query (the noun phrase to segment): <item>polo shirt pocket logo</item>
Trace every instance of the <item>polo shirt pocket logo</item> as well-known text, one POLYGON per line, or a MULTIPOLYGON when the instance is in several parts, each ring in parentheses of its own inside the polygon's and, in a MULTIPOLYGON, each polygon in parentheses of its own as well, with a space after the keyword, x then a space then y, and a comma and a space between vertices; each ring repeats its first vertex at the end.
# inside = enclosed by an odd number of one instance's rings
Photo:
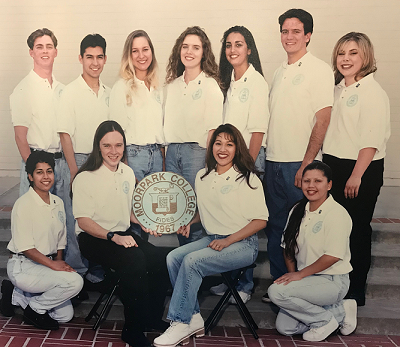
POLYGON ((223 186, 220 191, 223 194, 227 194, 232 190, 233 186, 231 185, 225 185, 227 186, 223 186))
POLYGON ((247 101, 249 97, 249 89, 245 88, 244 89, 243 88, 239 94, 239 100, 243 103, 247 101))
POLYGON ((161 104, 161 99, 159 91, 158 93, 157 91, 154 95, 156 101, 160 104, 161 104))
POLYGON ((202 94, 202 89, 198 89, 197 91, 192 94, 192 96, 193 100, 197 100, 201 98, 202 94))
POLYGON ((106 97, 105 99, 105 103, 108 107, 109 105, 109 97, 106 97))
POLYGON ((123 192, 126 194, 128 194, 130 185, 128 181, 124 181, 122 185, 123 192))
POLYGON ((352 107, 356 105, 358 101, 358 96, 359 95, 355 94, 351 96, 350 96, 347 101, 346 105, 349 107, 352 107))
POLYGON ((292 81, 293 85, 297 85, 301 84, 304 80, 305 79, 304 75, 300 74, 299 74, 295 76, 292 81))
POLYGON ((65 219, 64 214, 62 211, 59 211, 58 214, 58 218, 63 225, 65 223, 65 219))
POLYGON ((323 223, 324 222, 320 221, 318 222, 313 226, 312 231, 315 234, 319 232, 322 228, 323 223))

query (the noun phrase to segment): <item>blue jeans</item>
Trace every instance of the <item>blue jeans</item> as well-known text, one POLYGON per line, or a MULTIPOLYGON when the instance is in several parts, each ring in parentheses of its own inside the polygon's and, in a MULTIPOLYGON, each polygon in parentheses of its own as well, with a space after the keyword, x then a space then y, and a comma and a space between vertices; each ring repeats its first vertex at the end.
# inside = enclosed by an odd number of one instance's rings
POLYGON ((278 278, 287 272, 282 250, 281 245, 281 239, 287 220, 289 212, 293 205, 303 197, 302 189, 297 188, 294 184, 296 174, 301 165, 301 162, 274 162, 266 160, 264 182, 266 202, 269 213, 269 219, 265 230, 268 239, 267 250, 270 262, 270 272, 274 280, 278 278))
POLYGON ((198 240, 175 249, 168 254, 167 259, 167 265, 171 282, 173 287, 173 292, 167 317, 170 320, 187 324, 189 323, 193 315, 200 312, 197 294, 203 279, 206 276, 238 269, 245 266, 251 265, 255 260, 258 254, 258 238, 256 234, 241 241, 235 243, 226 248, 221 251, 216 251, 207 247, 212 240, 225 238, 229 235, 208 235, 198 240))
MULTIPOLYGON (((161 151, 160 146, 156 144, 141 146, 132 144, 127 146, 127 159, 129 167, 133 170, 138 181, 141 181, 145 177, 153 173, 159 172, 163 172, 163 159, 161 151)), ((138 224, 131 223, 131 231, 145 240, 148 241, 149 235, 148 233, 144 232, 138 224)))
MULTIPOLYGON (((171 143, 168 147, 165 160, 166 170, 183 176, 190 184, 194 190, 196 174, 199 170, 205 167, 205 163, 206 149, 200 146, 196 143, 171 143)), ((202 235, 201 223, 197 224, 193 224, 191 228, 189 238, 186 238, 181 235, 178 235, 179 244, 182 245, 198 240, 202 235)))
POLYGON ((259 172, 260 176, 260 180, 263 180, 264 175, 265 171, 265 164, 266 160, 265 151, 265 147, 261 147, 258 155, 255 161, 255 167, 258 172, 259 172))
MULTIPOLYGON (((55 182, 50 191, 51 193, 56 195, 63 200, 66 216, 67 240, 67 245, 64 251, 65 261, 82 276, 86 273, 87 269, 80 259, 79 249, 76 241, 75 228, 75 220, 72 211, 72 202, 70 196, 70 172, 66 161, 64 157, 55 160, 55 167, 54 171, 55 177, 55 182), (71 256, 68 256, 69 249, 74 242, 75 239, 76 248, 78 252, 76 257, 75 251, 71 256)), ((25 162, 22 160, 21 171, 20 196, 27 192, 29 188, 29 184, 25 168, 25 162)))
POLYGON ((273 283, 268 290, 269 297, 280 309, 276 322, 276 328, 282 335, 290 335, 301 334, 307 331, 311 328, 318 328, 327 324, 334 317, 340 326, 345 316, 342 300, 345 296, 348 290, 350 281, 348 273, 341 275, 313 275, 305 277, 298 281, 293 281, 286 285, 273 283))

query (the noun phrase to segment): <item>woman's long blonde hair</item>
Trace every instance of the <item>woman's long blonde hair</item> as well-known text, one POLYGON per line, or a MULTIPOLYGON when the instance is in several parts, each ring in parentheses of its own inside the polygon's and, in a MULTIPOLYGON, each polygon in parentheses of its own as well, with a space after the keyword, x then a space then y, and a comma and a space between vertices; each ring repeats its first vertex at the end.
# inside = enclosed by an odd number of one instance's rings
POLYGON ((147 72, 146 81, 151 87, 156 88, 158 87, 158 66, 157 61, 155 56, 154 47, 150 38, 147 33, 143 30, 136 30, 131 33, 127 36, 124 46, 121 61, 120 73, 120 77, 125 80, 128 86, 128 92, 126 96, 127 103, 129 106, 132 102, 132 93, 134 93, 136 86, 136 78, 135 69, 132 60, 132 47, 134 39, 138 37, 143 37, 147 40, 152 53, 152 61, 149 67, 147 72))

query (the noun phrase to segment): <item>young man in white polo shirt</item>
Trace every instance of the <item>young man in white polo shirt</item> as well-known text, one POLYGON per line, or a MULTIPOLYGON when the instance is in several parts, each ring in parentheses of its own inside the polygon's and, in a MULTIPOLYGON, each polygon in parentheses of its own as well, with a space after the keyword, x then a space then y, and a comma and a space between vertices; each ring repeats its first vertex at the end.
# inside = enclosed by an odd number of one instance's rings
MULTIPOLYGON (((303 169, 314 160, 322 160, 320 151, 330 119, 333 96, 334 81, 332 69, 327 64, 313 56, 307 49, 313 29, 313 18, 309 13, 301 9, 292 9, 287 11, 279 17, 281 36, 281 43, 287 54, 287 59, 275 72, 270 93, 270 120, 267 137, 266 166, 264 181, 266 185, 266 200, 270 216, 266 231, 268 242, 267 248, 270 260, 270 269, 273 279, 277 279, 287 271, 280 245, 282 235, 290 209, 303 195, 300 188, 303 169)), ((266 302, 270 302, 267 294, 262 299, 266 302)))
MULTIPOLYGON (((60 102, 60 106, 57 111, 57 130, 59 134, 63 150, 71 175, 71 182, 78 170, 85 162, 92 150, 94 135, 98 125, 109 118, 109 104, 110 88, 101 83, 100 76, 107 59, 106 52, 106 41, 100 34, 88 34, 81 42, 79 60, 82 65, 83 71, 79 77, 65 87, 60 102)), ((82 260, 74 229, 69 232, 67 236, 67 246, 65 254, 66 261, 84 277, 88 269, 86 262, 82 260)), ((103 279, 103 271, 95 267, 86 277, 89 281, 97 283, 103 279)))

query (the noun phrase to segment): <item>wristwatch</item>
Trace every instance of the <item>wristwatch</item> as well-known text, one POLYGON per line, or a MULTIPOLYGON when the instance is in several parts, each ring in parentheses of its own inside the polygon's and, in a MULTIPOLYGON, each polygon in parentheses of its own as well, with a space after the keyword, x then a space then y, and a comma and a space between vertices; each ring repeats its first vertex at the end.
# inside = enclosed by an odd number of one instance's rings
POLYGON ((108 241, 112 241, 112 239, 115 234, 115 232, 111 232, 111 231, 107 233, 107 239, 108 241))

